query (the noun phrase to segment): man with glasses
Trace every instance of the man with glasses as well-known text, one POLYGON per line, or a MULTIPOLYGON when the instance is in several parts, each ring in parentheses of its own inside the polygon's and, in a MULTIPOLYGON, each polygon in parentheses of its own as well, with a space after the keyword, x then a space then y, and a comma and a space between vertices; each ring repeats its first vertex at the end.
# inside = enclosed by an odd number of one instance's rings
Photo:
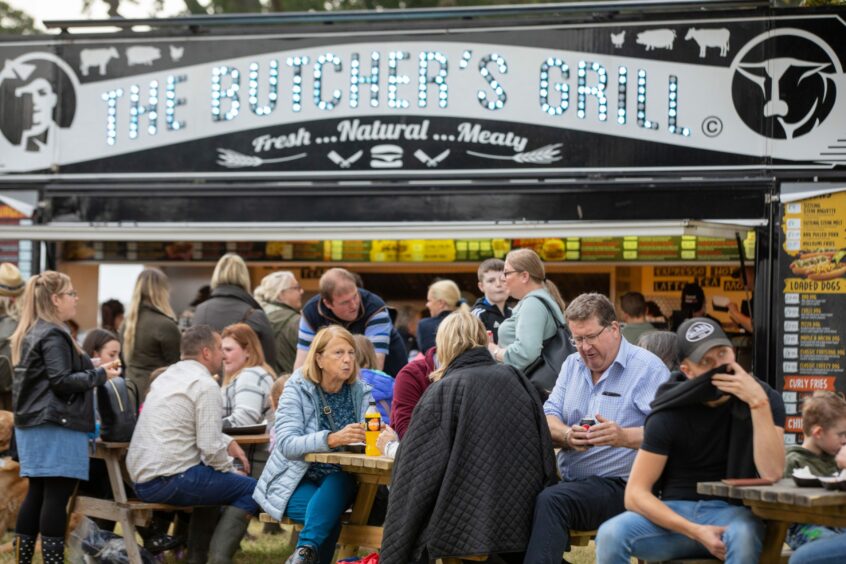
POLYGON ((606 520, 624 511, 624 490, 635 455, 643 437, 643 425, 658 386, 668 379, 669 371, 657 356, 624 340, 614 306, 606 296, 589 292, 574 299, 566 309, 566 318, 576 352, 566 359, 544 410, 554 445, 561 448, 558 459, 561 481, 541 492, 536 501, 532 533, 525 560, 526 564, 560 564, 562 555, 569 547, 569 530, 594 530, 606 520))
POLYGON ((319 282, 319 294, 310 299, 303 308, 300 320, 297 347, 297 354, 294 364, 294 370, 303 365, 315 334, 324 327, 334 324, 340 325, 352 333, 366 336, 373 343, 377 357, 377 368, 394 377, 407 362, 407 354, 403 340, 393 325, 386 305, 380 297, 358 286, 356 276, 343 268, 332 268, 324 273, 319 282))

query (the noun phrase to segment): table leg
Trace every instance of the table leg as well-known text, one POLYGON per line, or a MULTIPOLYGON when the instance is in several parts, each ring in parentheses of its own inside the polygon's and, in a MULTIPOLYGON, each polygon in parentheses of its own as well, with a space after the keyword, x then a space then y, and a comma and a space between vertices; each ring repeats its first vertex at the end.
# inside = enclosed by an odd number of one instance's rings
POLYGON ((130 564, 142 564, 141 557, 136 537, 136 528, 129 510, 125 505, 128 500, 121 470, 120 457, 117 453, 109 450, 104 458, 113 494, 114 500, 117 504, 124 504, 124 506, 120 511, 121 515, 120 522, 127 554, 130 564))
MULTIPOLYGON (((367 475, 358 475, 359 482, 359 486, 358 490, 349 522, 352 525, 366 525, 375 499, 379 484, 367 475)), ((340 545, 338 551, 337 559, 347 558, 356 554, 359 548, 357 545, 340 545)))
POLYGON ((122 510, 123 516, 120 521, 127 552, 127 556, 130 564, 143 564, 140 553, 139 547, 136 540, 136 528, 132 520, 128 509, 122 510))
POLYGON ((763 545, 763 548, 760 559, 761 564, 766 564, 779 563, 781 560, 781 555, 782 549, 785 539, 788 523, 781 521, 765 520, 766 532, 763 545))

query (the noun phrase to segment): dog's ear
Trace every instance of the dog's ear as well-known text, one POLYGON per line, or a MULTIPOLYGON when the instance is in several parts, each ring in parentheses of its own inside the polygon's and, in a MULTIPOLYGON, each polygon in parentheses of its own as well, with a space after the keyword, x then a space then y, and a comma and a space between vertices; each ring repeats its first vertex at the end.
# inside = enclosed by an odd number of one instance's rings
POLYGON ((14 417, 12 413, 8 411, 0 411, 0 452, 8 450, 11 440, 14 427, 14 417))

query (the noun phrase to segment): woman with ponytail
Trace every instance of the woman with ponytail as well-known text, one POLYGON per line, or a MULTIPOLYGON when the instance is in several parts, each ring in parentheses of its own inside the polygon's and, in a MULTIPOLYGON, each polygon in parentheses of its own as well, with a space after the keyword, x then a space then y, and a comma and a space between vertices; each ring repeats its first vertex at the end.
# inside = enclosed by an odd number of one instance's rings
POLYGON ((41 533, 43 562, 47 564, 62 564, 64 560, 64 536, 67 516, 66 507, 78 480, 87 480, 89 476, 88 433, 95 431, 93 388, 118 375, 120 370, 118 363, 108 363, 96 368, 70 336, 66 323, 75 316, 78 298, 69 277, 61 273, 48 271, 33 277, 27 282, 21 303, 21 318, 17 329, 11 338, 12 361, 15 366, 13 389, 16 440, 22 475, 29 478, 29 490, 17 517, 15 547, 17 564, 31 564, 36 538, 41 533))
POLYGON ((544 341, 556 334, 558 327, 557 321, 562 324, 566 323, 563 312, 567 308, 555 284, 546 278, 543 263, 537 253, 530 249, 518 249, 508 253, 502 275, 510 296, 520 301, 513 309, 513 314, 500 325, 498 345, 491 343, 488 348, 496 360, 523 370, 529 367, 541 356, 544 341))
POLYGON ((168 366, 180 360, 180 344, 181 336, 169 298, 169 283, 165 273, 153 268, 142 271, 136 282, 127 314, 122 329, 123 345, 122 349, 127 365, 126 375, 131 392, 135 395, 136 408, 142 404, 149 388, 150 375, 156 368, 168 366))

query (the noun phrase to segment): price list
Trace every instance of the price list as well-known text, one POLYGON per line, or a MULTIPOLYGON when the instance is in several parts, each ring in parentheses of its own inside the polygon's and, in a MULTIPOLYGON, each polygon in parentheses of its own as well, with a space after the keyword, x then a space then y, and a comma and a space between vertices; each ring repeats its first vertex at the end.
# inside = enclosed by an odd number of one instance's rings
POLYGON ((846 264, 842 260, 846 254, 846 232, 841 218, 846 217, 846 191, 785 204, 782 209, 781 235, 782 241, 779 257, 780 284, 782 289, 778 313, 781 318, 777 366, 778 378, 787 412, 785 443, 792 444, 802 441, 801 403, 804 398, 818 391, 846 392, 846 348, 843 343, 846 332, 846 317, 842 314, 846 308, 846 264))

